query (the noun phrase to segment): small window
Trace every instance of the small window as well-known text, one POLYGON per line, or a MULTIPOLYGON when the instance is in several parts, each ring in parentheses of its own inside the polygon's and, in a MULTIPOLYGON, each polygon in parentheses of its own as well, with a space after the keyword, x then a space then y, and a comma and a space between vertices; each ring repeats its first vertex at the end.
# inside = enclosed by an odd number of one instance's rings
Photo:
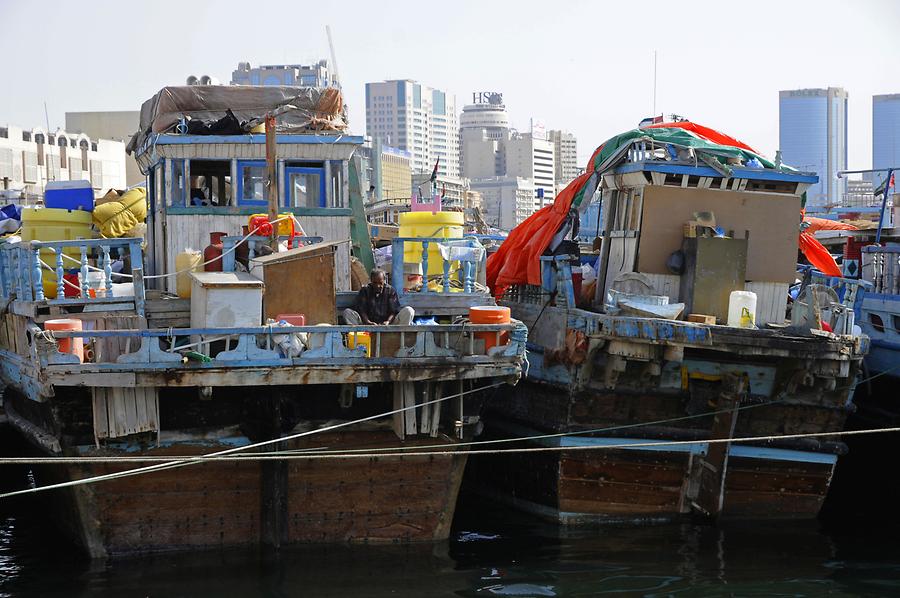
POLYGON ((72 148, 76 148, 77 146, 77 142, 75 139, 71 139, 70 142, 70 147, 72 148))
POLYGON ((40 144, 44 144, 45 142, 45 137, 43 133, 39 133, 35 134, 34 139, 35 143, 40 144))
POLYGON ((220 160, 190 160, 190 181, 189 192, 190 206, 208 206, 219 207, 231 205, 231 192, 230 161, 220 160))
POLYGON ((285 187, 286 197, 284 203, 290 207, 306 207, 310 208, 325 207, 325 173, 323 168, 305 167, 287 167, 285 171, 285 187))
POLYGON ((97 143, 93 142, 91 144, 91 151, 96 152, 97 150, 97 143))
POLYGON ((48 138, 49 144, 53 145, 56 143, 56 139, 55 135, 51 134, 47 136, 49 137, 48 138))
POLYGON ((267 205, 268 200, 267 191, 267 167, 265 162, 238 162, 238 205, 267 205))
POLYGON ((870 313, 869 315, 869 319, 872 326, 875 330, 882 333, 886 330, 882 318, 878 314, 870 313))
POLYGON ((0 138, 8 138, 8 129, 4 127, 0 127, 0 138))
POLYGON ((168 205, 173 206, 185 206, 186 187, 185 182, 185 162, 182 160, 172 160, 172 178, 169 198, 168 199, 168 205))
POLYGON ((31 132, 27 131, 23 131, 22 133, 22 137, 23 141, 28 142, 32 141, 32 136, 31 132))

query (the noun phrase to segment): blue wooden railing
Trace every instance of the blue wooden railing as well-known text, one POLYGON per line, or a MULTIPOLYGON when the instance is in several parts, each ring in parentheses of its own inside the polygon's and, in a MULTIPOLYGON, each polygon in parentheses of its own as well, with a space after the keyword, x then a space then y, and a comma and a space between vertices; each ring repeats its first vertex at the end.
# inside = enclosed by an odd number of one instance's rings
POLYGON ((431 237, 423 238, 409 238, 399 237, 392 240, 392 284, 399 294, 403 295, 415 291, 405 290, 404 256, 407 243, 419 245, 421 249, 421 259, 417 262, 413 262, 421 265, 423 276, 423 284, 419 292, 424 293, 434 293, 428 287, 428 278, 430 251, 433 245, 453 243, 481 251, 473 252, 481 254, 479 259, 467 259, 463 257, 448 260, 441 257, 442 271, 442 284, 439 292, 450 293, 455 275, 457 280, 462 286, 461 292, 453 291, 456 295, 464 296, 468 294, 477 294, 475 285, 479 268, 483 268, 485 263, 485 253, 480 243, 474 237, 454 238, 431 237), (455 272, 453 264, 458 264, 455 272))
MULTIPOLYGON (((245 238, 242 236, 227 236, 222 239, 223 247, 222 270, 228 272, 234 271, 235 263, 235 251, 232 249, 245 238)), ((315 236, 297 236, 289 237, 283 235, 279 237, 279 241, 288 241, 291 249, 295 249, 299 247, 323 242, 323 237, 315 236)), ((245 241, 248 247, 249 257, 251 261, 259 253, 259 247, 268 246, 271 237, 266 236, 254 235, 249 237, 245 241)))
POLYGON ((144 296, 142 238, 121 238, 117 239, 91 239, 56 241, 36 241, 0 244, 0 294, 7 299, 14 298, 19 301, 34 302, 45 302, 50 305, 121 302, 131 300, 131 297, 113 297, 113 278, 120 275, 112 272, 112 264, 116 259, 128 257, 132 267, 131 273, 121 275, 133 283, 133 298, 140 315, 143 315, 144 296), (65 297, 65 289, 75 284, 63 278, 67 271, 78 270, 78 297, 65 297), (101 273, 99 289, 90 289, 88 273, 93 270, 101 273), (56 297, 46 296, 44 289, 44 279, 56 281, 56 297), (69 253, 78 254, 79 258, 72 257, 69 253))
MULTIPOLYGON (((391 326, 358 325, 296 326, 272 326, 221 328, 150 329, 71 331, 52 331, 54 339, 79 338, 86 343, 109 339, 134 340, 133 351, 118 354, 107 361, 85 363, 84 367, 102 371, 117 371, 139 367, 143 369, 204 368, 317 364, 376 365, 380 359, 397 365, 396 359, 437 358, 471 359, 472 363, 483 363, 485 359, 506 358, 515 360, 524 356, 527 330, 523 323, 514 320, 508 324, 471 324, 391 326), (287 357, 279 347, 280 339, 299 333, 307 335, 307 348, 295 357, 287 357), (357 333, 369 333, 371 342, 369 351, 364 346, 348 347, 345 337, 357 333), (497 346, 485 354, 484 348, 476 343, 477 337, 492 333, 497 335, 497 346), (201 361, 184 364, 181 352, 189 349, 195 358, 202 354, 201 361), (504 333, 509 335, 509 342, 502 346, 499 341, 504 333), (385 335, 394 337, 394 342, 389 342, 385 335), (215 349, 217 342, 225 346, 215 349)), ((66 353, 52 352, 42 358, 42 365, 80 366, 79 358, 66 353)), ((42 332, 33 325, 30 334, 34 337, 42 332)))

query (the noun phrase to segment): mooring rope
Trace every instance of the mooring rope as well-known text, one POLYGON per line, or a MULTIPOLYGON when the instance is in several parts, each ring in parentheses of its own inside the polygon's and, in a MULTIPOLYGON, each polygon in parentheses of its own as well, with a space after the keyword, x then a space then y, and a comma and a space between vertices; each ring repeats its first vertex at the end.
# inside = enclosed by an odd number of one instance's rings
MULTIPOLYGON (((531 447, 461 451, 426 451, 398 454, 365 454, 357 453, 335 454, 273 454, 241 456, 212 454, 195 460, 210 462, 299 460, 372 459, 391 457, 407 458, 414 457, 490 455, 520 453, 558 452, 669 447, 734 443, 772 442, 782 440, 888 433, 900 433, 900 427, 891 427, 860 430, 726 438, 689 440, 666 440, 597 445, 531 447)), ((107 463, 125 460, 133 462, 164 460, 168 464, 172 457, 148 457, 73 457, 19 458, 3 461, 11 464, 50 463, 58 464, 107 463)), ((124 475, 111 474, 1 494, 0 498, 8 497, 61 487, 72 486, 102 481, 110 476, 123 477, 146 472, 137 470, 119 472, 124 475)), ((176 463, 188 465, 193 463, 179 461, 176 463)))

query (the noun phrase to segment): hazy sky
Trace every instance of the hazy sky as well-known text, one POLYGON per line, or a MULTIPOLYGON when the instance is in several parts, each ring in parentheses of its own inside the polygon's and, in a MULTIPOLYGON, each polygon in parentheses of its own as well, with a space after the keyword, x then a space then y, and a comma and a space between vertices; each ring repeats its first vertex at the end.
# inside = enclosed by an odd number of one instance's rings
POLYGON ((771 156, 778 146, 778 89, 841 86, 849 92, 849 159, 851 168, 869 168, 871 157, 871 95, 900 92, 900 1, 730 2, 611 2, 496 0, 445 2, 324 2, 216 1, 93 2, 0 0, 0 51, 2 70, 0 121, 26 127, 44 124, 43 101, 47 102, 51 127, 63 126, 65 111, 134 110, 163 85, 182 84, 188 74, 211 74, 226 84, 237 63, 305 62, 329 56, 325 25, 330 24, 353 132, 364 134, 364 82, 407 77, 455 94, 460 108, 475 90, 502 91, 514 126, 527 131, 530 116, 543 120, 549 128, 565 128, 577 134, 581 162, 608 137, 632 127, 652 110, 652 51, 658 50, 657 111, 674 112, 735 136, 771 156))

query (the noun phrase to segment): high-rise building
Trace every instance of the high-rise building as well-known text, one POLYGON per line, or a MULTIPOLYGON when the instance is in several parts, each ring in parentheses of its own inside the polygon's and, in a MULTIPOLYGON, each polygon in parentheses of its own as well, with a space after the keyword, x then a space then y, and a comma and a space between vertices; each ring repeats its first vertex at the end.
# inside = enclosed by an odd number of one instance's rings
MULTIPOLYGON (((879 169, 900 166, 900 94, 873 95, 872 140, 872 163, 874 169, 879 169)), ((876 187, 880 185, 886 173, 875 173, 874 180, 876 187)))
POLYGON ((473 96, 473 103, 464 107, 460 119, 460 162, 462 175, 470 178, 504 176, 505 172, 504 158, 501 145, 510 135, 509 119, 500 92, 480 93, 476 92, 473 96))
POLYGON ((580 174, 580 169, 578 165, 577 152, 577 142, 576 138, 573 134, 566 131, 558 130, 550 130, 548 133, 548 139, 553 143, 554 151, 555 173, 555 182, 562 188, 570 182, 580 174))
POLYGON ((837 172, 847 168, 847 113, 848 93, 841 88, 788 90, 779 92, 779 143, 784 163, 803 171, 815 172, 819 177, 819 182, 807 190, 807 206, 816 207, 840 205, 846 188, 846 179, 837 179, 837 172))
POLYGON ((553 143, 545 139, 536 138, 533 134, 514 134, 504 142, 505 150, 506 176, 523 178, 532 180, 535 193, 534 206, 535 211, 554 201, 556 188, 554 177, 555 167, 553 143))
POLYGON ((483 192, 483 206, 486 222, 495 227, 499 221, 501 228, 511 228, 536 210, 552 202, 556 195, 554 145, 547 137, 540 122, 532 120, 532 133, 520 133, 510 128, 507 112, 501 94, 496 92, 475 92, 473 96, 473 104, 464 107, 460 120, 460 136, 462 175, 471 180, 471 188, 483 192), (532 192, 530 206, 522 205, 522 199, 526 191, 532 192), (496 205, 497 201, 504 201, 504 206, 496 205))
POLYGON ((480 193, 482 197, 482 216, 488 226, 506 230, 510 230, 522 222, 532 214, 534 210, 535 187, 531 179, 512 176, 473 179, 470 183, 472 190, 480 193))
POLYGON ((231 85, 283 86, 326 87, 339 87, 338 82, 329 67, 327 60, 323 59, 312 65, 291 64, 275 65, 262 65, 254 67, 248 62, 240 62, 236 70, 232 72, 231 85))
POLYGON ((411 80, 391 80, 366 84, 366 131, 368 136, 380 139, 386 144, 410 152, 413 173, 430 173, 439 159, 438 172, 442 176, 459 178, 459 129, 455 97, 441 90, 428 87, 411 80))

